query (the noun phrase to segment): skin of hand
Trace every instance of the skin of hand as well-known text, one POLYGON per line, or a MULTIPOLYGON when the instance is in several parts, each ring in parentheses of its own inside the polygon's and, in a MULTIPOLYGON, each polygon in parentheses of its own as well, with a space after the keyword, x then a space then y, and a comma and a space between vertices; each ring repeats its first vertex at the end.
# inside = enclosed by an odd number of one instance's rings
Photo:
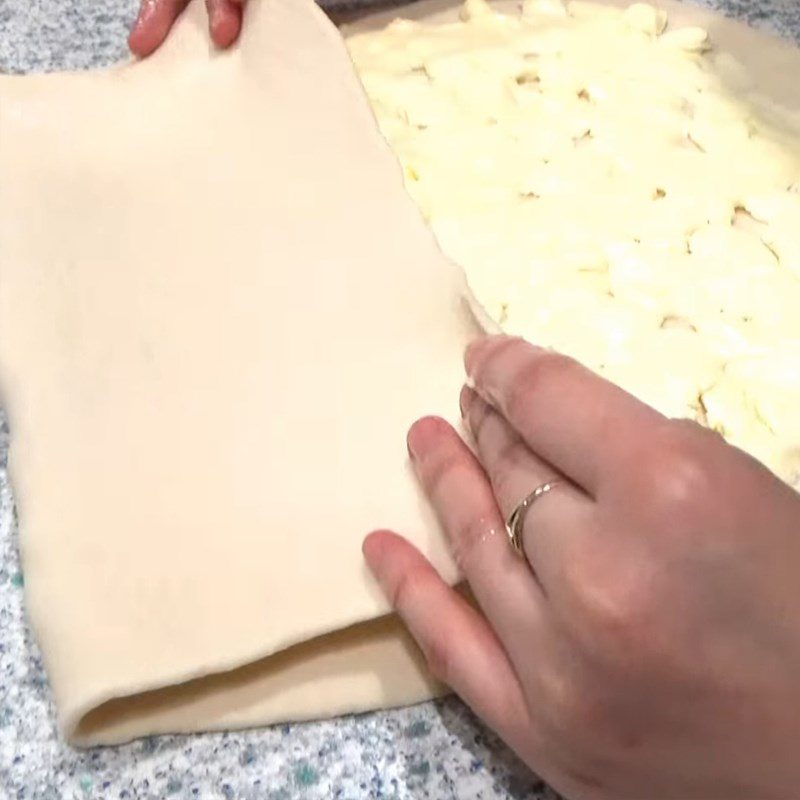
POLYGON ((363 543, 367 563, 421 648, 433 673, 446 683, 538 773, 562 793, 576 800, 715 800, 789 800, 800 792, 800 496, 753 459, 695 423, 668 419, 569 358, 510 337, 490 337, 471 344, 465 359, 469 382, 461 396, 462 414, 477 456, 444 420, 424 417, 411 428, 407 444, 418 476, 439 515, 456 559, 478 604, 477 609, 443 581, 424 557, 402 537, 387 531, 372 532, 363 543), (503 519, 534 488, 556 477, 564 481, 530 505, 523 530, 524 559, 509 547, 503 519))
MULTIPOLYGON (((164 41, 175 21, 188 4, 189 0, 141 0, 138 16, 131 30, 128 42, 131 51, 138 57, 146 57, 156 50, 164 41)), ((236 40, 241 30, 244 0, 205 0, 208 15, 210 36, 215 45, 221 48, 227 48, 236 40)))

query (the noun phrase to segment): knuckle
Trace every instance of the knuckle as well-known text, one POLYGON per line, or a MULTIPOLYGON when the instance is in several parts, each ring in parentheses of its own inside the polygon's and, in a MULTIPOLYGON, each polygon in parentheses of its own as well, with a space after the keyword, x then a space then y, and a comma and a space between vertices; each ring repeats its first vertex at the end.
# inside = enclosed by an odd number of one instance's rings
POLYGON ((631 713, 624 693, 616 686, 609 687, 602 673, 598 676, 595 669, 584 665, 577 667, 557 663, 551 665, 545 678, 538 686, 538 699, 539 717, 544 736, 561 754, 566 766, 584 781, 596 781, 603 770, 597 768, 602 764, 624 763, 643 742, 642 722, 638 714, 631 713))
POLYGON ((391 590, 389 599, 392 607, 401 612, 413 606, 416 598, 423 594, 426 577, 423 573, 413 570, 407 570, 401 574, 393 586, 391 590))
POLYGON ((487 431, 486 424, 492 415, 496 413, 489 405, 478 398, 473 404, 470 410, 470 426, 475 440, 480 446, 485 440, 487 431))
POLYGON ((528 414, 535 407, 537 398, 541 393, 543 387, 552 384, 563 385, 578 368, 578 362, 557 352, 545 350, 526 361, 526 365, 520 369, 511 384, 504 410, 510 418, 519 418, 528 414))
POLYGON ((524 341, 521 337, 507 336, 502 336, 486 345, 482 354, 474 365, 471 372, 477 383, 482 383, 488 372, 505 366, 505 362, 518 356, 521 347, 525 345, 524 341))
POLYGON ((449 478, 458 467, 462 460, 461 454, 451 450, 442 448, 438 453, 420 461, 420 474, 424 485, 430 495, 435 496, 439 494, 449 478))
POLYGON ((643 649, 641 645, 646 630, 642 623, 639 603, 634 601, 629 591, 601 587, 590 594, 589 601, 591 616, 595 626, 604 637, 631 652, 630 648, 643 649))
POLYGON ((514 438, 510 438, 503 444, 498 453, 498 464, 503 467, 506 474, 526 464, 530 459, 531 453, 526 443, 516 436, 514 438))
POLYGON ((613 647, 613 652, 621 652, 615 648, 625 648, 626 652, 631 652, 630 648, 642 649, 641 645, 645 631, 641 621, 642 615, 638 609, 640 605, 633 600, 630 592, 607 586, 593 587, 584 593, 583 600, 587 611, 586 618, 599 636, 597 638, 603 643, 610 641, 613 647))
POLYGON ((423 644, 422 648, 426 662, 431 673, 438 681, 447 685, 451 685, 453 678, 453 656, 451 646, 447 640, 435 639, 423 644))
POLYGON ((552 734, 569 738, 577 730, 583 730, 583 693, 566 678, 563 672, 551 669, 544 672, 540 678, 541 682, 541 690, 542 708, 546 711, 545 716, 552 734))
POLYGON ((591 553, 576 554, 566 564, 564 580, 576 611, 572 616, 579 634, 593 656, 606 660, 619 658, 625 660, 633 647, 643 653, 647 647, 652 604, 650 583, 645 570, 627 569, 619 562, 591 553))
POLYGON ((457 536, 452 543, 452 548, 455 560, 460 569, 466 574, 470 574, 473 570, 476 560, 480 560, 480 550, 489 533, 486 517, 480 516, 471 516, 464 521, 457 532, 457 536))
POLYGON ((527 446, 520 439, 515 439, 504 444, 498 452, 496 462, 492 465, 491 478, 496 495, 511 502, 520 502, 522 497, 513 497, 514 486, 519 487, 519 474, 520 468, 530 456, 527 446))
POLYGON ((698 432, 684 425, 670 421, 656 440, 643 465, 643 477, 646 482, 645 493, 655 513, 672 523, 681 521, 698 510, 713 485, 713 472, 707 456, 700 445, 708 443, 698 440, 698 432))

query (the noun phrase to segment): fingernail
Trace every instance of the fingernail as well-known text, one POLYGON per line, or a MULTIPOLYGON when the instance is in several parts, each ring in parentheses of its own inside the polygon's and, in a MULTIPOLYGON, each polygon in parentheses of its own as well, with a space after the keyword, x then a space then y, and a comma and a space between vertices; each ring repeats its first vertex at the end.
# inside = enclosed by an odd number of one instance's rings
POLYGON ((409 456, 413 459, 417 459, 417 453, 414 445, 412 441, 413 437, 413 427, 407 434, 406 443, 409 456))
POLYGON ((210 26, 216 34, 219 28, 225 23, 227 18, 226 9, 218 5, 211 6, 209 13, 209 18, 210 26))
POLYGON ((416 461, 421 461, 425 459, 431 448, 436 446, 437 439, 451 427, 447 421, 437 416, 428 416, 418 419, 411 427, 407 436, 407 445, 410 456, 416 461))
POLYGON ((462 388, 459 399, 459 404, 462 418, 466 419, 475 397, 475 391, 468 385, 464 385, 462 388))
POLYGON ((387 582, 390 577, 392 562, 392 548, 393 540, 398 539, 397 535, 389 529, 377 529, 369 533, 362 542, 362 552, 368 569, 389 599, 392 592, 388 591, 389 586, 387 582))
POLYGON ((481 348, 485 340, 484 338, 479 338, 469 343, 465 350, 464 357, 464 365, 467 376, 471 379, 477 354, 481 348))
POLYGON ((137 25, 141 23, 146 19, 154 14, 157 9, 157 3, 153 0, 145 0, 145 2, 141 3, 135 24, 137 25))
POLYGON ((380 543, 378 538, 376 537, 377 531, 373 531, 365 537, 362 543, 362 552, 369 568, 374 573, 378 572, 379 558, 379 553, 380 543))

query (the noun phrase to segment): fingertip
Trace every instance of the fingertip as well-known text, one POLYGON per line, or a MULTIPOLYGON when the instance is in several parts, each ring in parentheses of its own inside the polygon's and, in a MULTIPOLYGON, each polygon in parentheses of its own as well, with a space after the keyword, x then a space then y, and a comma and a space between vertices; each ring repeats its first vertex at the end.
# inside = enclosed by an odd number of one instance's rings
POLYGON ((175 20, 186 5, 186 0, 143 0, 140 6, 139 14, 132 28, 128 38, 128 44, 132 53, 138 57, 143 58, 150 55, 159 48, 166 38, 175 20))
POLYGON ((466 373, 469 379, 474 379, 476 370, 479 364, 495 351, 495 349, 513 342, 523 342, 532 347, 523 337, 504 334, 495 334, 481 337, 471 342, 465 350, 464 357, 464 365, 466 373))
POLYGON ((397 561, 403 554, 405 549, 412 546, 405 538, 390 530, 379 529, 369 533, 362 542, 362 552, 369 568, 376 576, 380 576, 386 571, 384 566, 393 561, 397 561))
POLYGON ((138 58, 145 58, 154 52, 163 40, 163 36, 154 35, 152 29, 152 25, 150 30, 144 25, 137 22, 131 31, 128 37, 128 45, 131 52, 138 58))
POLYGON ((465 370, 468 377, 472 376, 474 364, 477 356, 483 347, 487 338, 486 336, 482 336, 471 341, 465 349, 463 361, 465 370))
POLYGON ((409 452, 414 458, 418 459, 442 436, 454 431, 451 425, 441 417, 435 416, 427 416, 419 419, 411 425, 407 435, 407 444, 409 452))
POLYGON ((241 6, 230 0, 226 0, 214 6, 209 18, 209 26, 210 36, 214 44, 221 49, 225 49, 231 46, 237 39, 241 30, 242 14, 241 6))
POLYGON ((459 398, 459 405, 462 417, 462 418, 466 419, 473 404, 477 396, 476 392, 470 386, 465 384, 461 390, 459 398))
POLYGON ((128 36, 127 43, 130 51, 136 58, 142 58, 144 54, 139 40, 139 36, 136 29, 132 29, 128 36))
POLYGON ((238 20, 226 18, 221 21, 211 25, 211 39, 218 48, 225 49, 229 48, 236 40, 240 32, 240 24, 238 20))
POLYGON ((485 335, 471 341, 467 346, 464 353, 464 365, 465 371, 469 379, 473 378, 477 364, 483 357, 487 349, 493 341, 501 339, 508 338, 505 334, 499 334, 495 335, 485 335))
POLYGON ((379 561, 380 554, 383 548, 383 538, 387 531, 377 530, 369 533, 362 542, 362 552, 371 570, 375 571, 379 561))

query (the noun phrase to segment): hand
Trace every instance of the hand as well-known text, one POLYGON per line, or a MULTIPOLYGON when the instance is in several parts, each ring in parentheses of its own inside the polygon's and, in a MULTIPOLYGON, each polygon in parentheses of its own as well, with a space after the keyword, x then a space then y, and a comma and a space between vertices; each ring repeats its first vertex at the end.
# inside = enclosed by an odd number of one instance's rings
POLYGON ((451 686, 538 773, 570 798, 704 800, 787 800, 800 790, 800 496, 751 458, 693 422, 670 420, 566 357, 504 336, 478 340, 467 352, 466 367, 476 389, 462 390, 461 409, 477 447, 477 459, 446 422, 429 417, 414 424, 407 441, 417 473, 441 518, 457 560, 480 607, 480 612, 444 583, 424 557, 401 537, 389 532, 372 533, 363 544, 367 562, 422 649, 434 674, 451 686), (503 520, 522 498, 556 475, 564 481, 529 507, 523 532, 524 559, 509 547, 503 520))
MULTIPOLYGON (((134 54, 140 57, 148 56, 160 46, 168 34, 174 22, 187 5, 190 0, 141 0, 138 16, 129 36, 129 47, 134 54)), ((206 6, 208 11, 210 36, 215 45, 221 48, 227 48, 237 39, 241 28, 244 0, 206 0, 206 6)))

